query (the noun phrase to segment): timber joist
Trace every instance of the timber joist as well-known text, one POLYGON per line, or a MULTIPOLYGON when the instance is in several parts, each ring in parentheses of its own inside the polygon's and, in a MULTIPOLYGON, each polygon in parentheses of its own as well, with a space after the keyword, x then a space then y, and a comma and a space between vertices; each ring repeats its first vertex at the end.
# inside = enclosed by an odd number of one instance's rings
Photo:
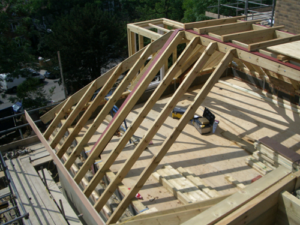
MULTIPOLYGON (((98 212, 104 211, 107 218, 106 224, 116 223, 130 204, 142 211, 143 206, 135 197, 171 147, 215 84, 227 68, 235 62, 237 66, 261 79, 271 76, 278 76, 281 80, 292 84, 295 89, 299 88, 300 74, 300 67, 289 62, 281 61, 271 55, 262 54, 259 49, 299 39, 299 35, 292 35, 279 30, 282 26, 268 28, 255 24, 259 21, 241 21, 242 17, 230 18, 184 24, 166 19, 159 19, 129 24, 127 24, 129 57, 82 89, 48 112, 41 118, 44 123, 52 121, 43 135, 34 128, 37 134, 68 179, 84 204, 87 204, 96 219, 98 212), (132 168, 157 132, 164 123, 180 99, 186 92, 198 75, 212 73, 184 114, 163 142, 149 164, 147 164, 130 190, 121 183, 132 168), (184 77, 168 101, 141 139, 137 140, 134 135, 157 101, 161 98, 167 87, 184 77), (163 68, 163 75, 161 80, 136 117, 128 128, 121 125, 151 83, 163 68), (110 168, 129 142, 135 140, 134 150, 116 174, 111 173, 110 168), (123 190, 122 198, 114 210, 108 213, 106 208, 115 190, 123 190), (99 158, 113 138, 118 129, 122 135, 117 139, 117 143, 105 159, 100 163, 99 158), (122 98, 126 98, 118 111, 112 117, 109 115, 116 102, 122 98), (95 191, 101 182, 106 181, 109 176, 109 180, 101 195, 95 195, 95 191), (107 97, 118 79, 125 71, 128 71, 113 93, 107 97), (177 46, 186 41, 186 48, 178 55, 177 46), (149 38, 153 41, 144 47, 144 37, 149 38), (172 66, 167 68, 168 58, 172 58, 172 66), (96 135, 100 126, 105 127, 100 134, 96 135), (93 206, 86 200, 91 197, 94 201, 93 206), (83 156, 80 166, 74 167, 83 156), (95 118, 90 117, 97 112, 95 118), (96 111, 102 105, 100 112, 96 111), (74 174, 68 174, 70 169, 74 174), (83 190, 78 187, 80 183, 83 190), (152 27, 159 32, 154 32, 152 27)), ((211 223, 229 219, 225 217, 241 206, 246 205, 250 197, 260 196, 261 192, 256 190, 252 191, 249 185, 242 190, 247 194, 240 194, 228 200, 231 206, 227 209, 226 205, 223 201, 218 204, 224 204, 219 218, 215 214, 205 211, 206 217, 205 221, 211 223)), ((268 179, 268 185, 264 185, 258 190, 265 191, 280 179, 284 179, 290 172, 280 167, 266 175, 268 179)), ((203 186, 203 192, 210 197, 217 198, 218 193, 209 189, 193 175, 189 173, 188 178, 199 188, 203 186)), ((183 168, 181 174, 188 173, 183 168)))

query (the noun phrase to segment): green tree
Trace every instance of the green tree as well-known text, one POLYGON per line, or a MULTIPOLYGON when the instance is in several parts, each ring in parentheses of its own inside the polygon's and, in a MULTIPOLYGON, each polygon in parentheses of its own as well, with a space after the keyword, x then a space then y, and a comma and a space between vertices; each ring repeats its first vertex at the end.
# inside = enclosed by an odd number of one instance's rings
MULTIPOLYGON (((33 8, 31 2, 27 2, 23 0, 3 0, 0 4, 0 28, 1 33, 0 36, 0 73, 8 73, 8 82, 20 76, 28 78, 27 80, 17 88, 17 96, 9 99, 11 102, 22 101, 24 106, 37 107, 41 105, 41 102, 34 100, 33 96, 37 96, 41 99, 49 99, 50 95, 43 91, 41 91, 42 87, 39 79, 30 78, 31 74, 30 70, 26 70, 23 68, 29 68, 38 70, 37 63, 36 64, 37 58, 34 54, 35 52, 32 47, 34 38, 37 34, 37 31, 33 22, 32 13, 33 8)), ((4 93, 1 97, 6 97, 4 93)))
POLYGON ((136 8, 136 9, 139 13, 139 20, 146 20, 158 18, 166 18, 179 21, 182 19, 184 11, 183 12, 182 6, 183 0, 139 0, 139 4, 136 8))
POLYGON ((125 24, 120 21, 110 13, 102 10, 98 4, 92 4, 88 3, 84 7, 76 6, 67 14, 58 18, 51 28, 52 32, 44 37, 45 44, 48 46, 49 51, 45 52, 48 56, 57 57, 57 51, 60 51, 62 62, 66 86, 70 89, 72 87, 72 93, 101 75, 101 69, 105 68, 109 63, 113 59, 120 57, 122 53, 123 47, 126 43, 125 34, 126 36, 125 24))

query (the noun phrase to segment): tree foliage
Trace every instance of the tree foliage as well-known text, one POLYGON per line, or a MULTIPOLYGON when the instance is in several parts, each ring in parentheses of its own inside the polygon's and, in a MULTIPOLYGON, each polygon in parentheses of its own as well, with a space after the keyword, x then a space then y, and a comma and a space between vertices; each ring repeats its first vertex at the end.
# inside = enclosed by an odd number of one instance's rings
POLYGON ((125 38, 126 30, 122 28, 125 24, 117 20, 115 16, 106 11, 104 11, 96 4, 87 3, 84 7, 76 6, 68 13, 55 22, 51 28, 52 32, 45 37, 45 43, 48 48, 47 54, 50 56, 60 50, 64 74, 65 82, 68 87, 72 86, 74 90, 78 89, 101 75, 101 69, 106 67, 110 60, 119 57, 122 53, 122 46, 126 45, 125 38))

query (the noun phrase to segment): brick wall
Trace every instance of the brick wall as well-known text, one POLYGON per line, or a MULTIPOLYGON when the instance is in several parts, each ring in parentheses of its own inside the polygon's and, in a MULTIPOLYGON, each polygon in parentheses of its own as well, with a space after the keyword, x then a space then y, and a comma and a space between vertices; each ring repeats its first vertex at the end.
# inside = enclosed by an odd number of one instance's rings
POLYGON ((280 25, 284 25, 286 30, 291 33, 300 34, 300 25, 299 21, 300 15, 300 0, 277 0, 275 11, 275 26, 280 25))

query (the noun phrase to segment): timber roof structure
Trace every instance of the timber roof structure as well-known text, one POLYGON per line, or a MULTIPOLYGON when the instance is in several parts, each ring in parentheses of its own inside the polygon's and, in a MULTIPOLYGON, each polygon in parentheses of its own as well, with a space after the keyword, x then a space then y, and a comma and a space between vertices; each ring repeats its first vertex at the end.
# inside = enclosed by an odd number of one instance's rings
MULTIPOLYGON (((185 128, 216 84, 229 67, 266 82, 279 81, 294 95, 299 96, 300 68, 299 52, 294 54, 291 50, 299 48, 300 35, 294 35, 282 30, 283 26, 269 27, 259 25, 260 20, 244 21, 242 16, 183 24, 166 18, 127 24, 129 57, 115 67, 92 82, 65 100, 47 113, 41 118, 44 123, 51 123, 42 135, 27 113, 27 119, 35 132, 52 156, 56 165, 68 182, 75 196, 83 203, 79 211, 89 215, 94 224, 112 224, 120 221, 125 224, 182 224, 229 224, 246 223, 263 224, 277 209, 277 205, 285 206, 287 201, 300 209, 299 200, 290 194, 300 187, 299 156, 297 152, 291 150, 263 136, 258 137, 255 145, 257 157, 264 158, 266 154, 272 160, 264 159, 266 164, 276 161, 276 166, 270 164, 270 171, 260 168, 267 174, 254 183, 244 186, 228 176, 229 182, 236 184, 240 191, 221 195, 216 191, 201 183, 201 179, 185 168, 178 168, 178 173, 169 165, 159 174, 158 165, 171 150, 182 133, 188 134, 185 128), (184 206, 172 205, 173 209, 143 214, 141 212, 150 210, 136 197, 151 176, 156 176, 184 206), (203 87, 197 89, 192 99, 186 100, 187 110, 175 125, 169 124, 170 115, 175 106, 181 101, 195 80, 202 77, 206 77, 203 87), (153 142, 155 146, 155 152, 149 155, 150 159, 139 172, 136 179, 130 184, 130 189, 122 183, 153 142), (179 193, 176 187, 167 180, 172 176, 179 177, 183 180, 191 180, 199 190, 193 194, 195 201, 187 198, 187 191, 179 193), (160 70, 160 79, 142 105, 136 107, 145 93, 156 78, 160 70), (131 147, 130 154, 126 155, 118 169, 113 173, 111 168, 128 147, 128 142, 131 147), (157 143, 155 139, 161 128, 166 125, 172 128, 165 132, 161 141, 157 143), (174 85, 166 100, 161 96, 174 85), (115 194, 120 200, 113 205, 112 198, 115 194), (145 128, 142 138, 138 133, 141 128, 145 128), (124 78, 119 80, 120 75, 125 74, 124 78), (119 102, 120 108, 114 106, 119 102), (146 123, 147 118, 152 122, 146 123)), ((299 219, 299 210, 291 209, 284 214, 289 218, 299 219)), ((259 174, 252 168, 246 177, 253 178, 259 174)), ((299 106, 292 104, 288 105, 298 116, 299 106)), ((249 159, 248 165, 256 163, 254 168, 260 165, 258 161, 249 159)), ((207 139, 214 138, 209 136, 200 136, 203 140, 207 139)), ((191 157, 187 164, 195 163, 191 157)), ((219 148, 222 148, 221 138, 219 148)))

